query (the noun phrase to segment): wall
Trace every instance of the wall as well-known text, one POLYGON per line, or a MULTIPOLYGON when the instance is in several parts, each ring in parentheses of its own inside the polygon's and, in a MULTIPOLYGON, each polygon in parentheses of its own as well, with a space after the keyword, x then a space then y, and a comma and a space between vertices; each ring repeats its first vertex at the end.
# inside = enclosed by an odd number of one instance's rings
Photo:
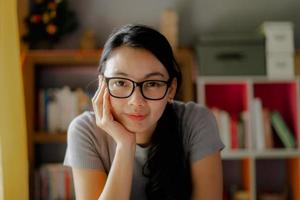
POLYGON ((77 12, 80 19, 81 27, 77 32, 66 37, 66 41, 60 47, 73 47, 77 45, 76 38, 80 37, 83 31, 90 28, 94 29, 97 34, 97 39, 99 46, 102 46, 105 40, 114 27, 129 23, 143 23, 158 28, 160 19, 161 12, 166 8, 172 8, 178 11, 180 19, 179 26, 179 41, 181 46, 189 46, 193 44, 198 36, 205 34, 216 32, 237 33, 252 32, 265 20, 288 20, 294 22, 295 26, 295 36, 296 46, 300 48, 300 0, 265 0, 261 1, 257 0, 250 1, 246 0, 157 0, 88 0, 69 0, 70 7, 77 12))
POLYGON ((28 200, 28 170, 27 139, 26 135, 25 112, 23 88, 22 82, 20 62, 18 34, 17 19, 16 0, 12 0, 8 1, 0 1, 0 155, 0 199, 11 200, 28 200))

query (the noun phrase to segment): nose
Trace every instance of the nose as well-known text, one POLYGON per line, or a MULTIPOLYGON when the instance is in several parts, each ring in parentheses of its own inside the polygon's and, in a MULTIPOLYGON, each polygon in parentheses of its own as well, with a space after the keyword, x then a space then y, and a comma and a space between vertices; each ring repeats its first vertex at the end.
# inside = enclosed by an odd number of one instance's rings
POLYGON ((129 104, 137 106, 141 106, 145 104, 146 101, 141 92, 141 88, 139 87, 135 87, 135 88, 132 94, 129 98, 129 104))

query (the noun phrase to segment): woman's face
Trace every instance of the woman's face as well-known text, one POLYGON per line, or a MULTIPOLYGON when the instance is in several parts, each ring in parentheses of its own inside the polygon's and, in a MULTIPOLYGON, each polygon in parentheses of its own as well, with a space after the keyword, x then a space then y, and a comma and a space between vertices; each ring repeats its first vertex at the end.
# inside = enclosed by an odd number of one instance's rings
MULTIPOLYGON (((160 100, 148 100, 143 97, 141 93, 140 87, 136 87, 131 96, 127 98, 117 98, 110 96, 110 100, 112 108, 112 113, 115 119, 122 124, 130 131, 136 133, 137 143, 141 140, 148 140, 151 136, 156 126, 157 122, 161 116, 169 99, 175 97, 176 87, 176 82, 174 79, 164 98, 160 100)), ((137 82, 148 80, 161 80, 166 81, 170 79, 167 70, 163 65, 156 57, 146 50, 139 48, 135 48, 124 46, 122 46, 113 50, 108 60, 107 59, 104 75, 106 77, 121 77, 130 79, 137 82)))

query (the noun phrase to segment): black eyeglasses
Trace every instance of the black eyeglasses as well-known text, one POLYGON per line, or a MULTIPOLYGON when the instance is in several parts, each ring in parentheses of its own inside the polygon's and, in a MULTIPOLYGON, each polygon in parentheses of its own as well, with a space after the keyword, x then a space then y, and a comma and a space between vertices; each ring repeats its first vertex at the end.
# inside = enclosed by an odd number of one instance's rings
POLYGON ((167 80, 168 81, 158 80, 147 80, 139 82, 136 82, 132 80, 126 78, 118 77, 104 77, 107 84, 110 95, 116 98, 126 98, 130 97, 133 93, 136 87, 140 87, 140 90, 142 95, 145 99, 152 100, 160 100, 164 98, 167 92, 167 91, 171 84, 171 79, 167 80))

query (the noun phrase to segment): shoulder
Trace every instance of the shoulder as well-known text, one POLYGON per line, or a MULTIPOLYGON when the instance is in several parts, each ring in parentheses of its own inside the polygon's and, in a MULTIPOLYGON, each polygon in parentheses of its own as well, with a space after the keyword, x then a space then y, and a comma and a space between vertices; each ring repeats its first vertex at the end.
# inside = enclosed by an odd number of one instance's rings
POLYGON ((205 156, 211 154, 220 150, 224 148, 222 141, 220 140, 218 128, 216 120, 214 116, 210 110, 206 107, 202 105, 193 102, 189 102, 185 103, 176 101, 173 105, 175 111, 178 117, 178 121, 181 132, 182 132, 183 142, 186 153, 188 153, 191 160, 192 161, 201 159, 205 156))
POLYGON ((76 128, 81 127, 87 129, 93 129, 95 124, 95 118, 94 113, 89 111, 85 111, 72 120, 69 126, 69 130, 71 128, 76 128))
POLYGON ((200 121, 206 122, 204 121, 210 121, 214 122, 215 120, 213 115, 211 111, 206 107, 201 104, 200 104, 193 102, 189 102, 185 103, 180 101, 174 101, 173 107, 180 121, 185 124, 187 123, 191 123, 196 122, 198 125, 200 121))
POLYGON ((99 169, 103 169, 107 172, 109 171, 115 150, 115 143, 113 139, 101 129, 96 125, 96 121, 95 116, 93 112, 84 112, 72 120, 69 126, 67 136, 67 149, 64 164, 70 166, 80 168, 99 169))
POLYGON ((85 134, 90 133, 88 134, 94 133, 96 129, 95 118, 93 112, 90 112, 86 111, 78 116, 72 120, 69 126, 68 131, 68 135, 73 134, 83 133, 84 132, 85 134))

